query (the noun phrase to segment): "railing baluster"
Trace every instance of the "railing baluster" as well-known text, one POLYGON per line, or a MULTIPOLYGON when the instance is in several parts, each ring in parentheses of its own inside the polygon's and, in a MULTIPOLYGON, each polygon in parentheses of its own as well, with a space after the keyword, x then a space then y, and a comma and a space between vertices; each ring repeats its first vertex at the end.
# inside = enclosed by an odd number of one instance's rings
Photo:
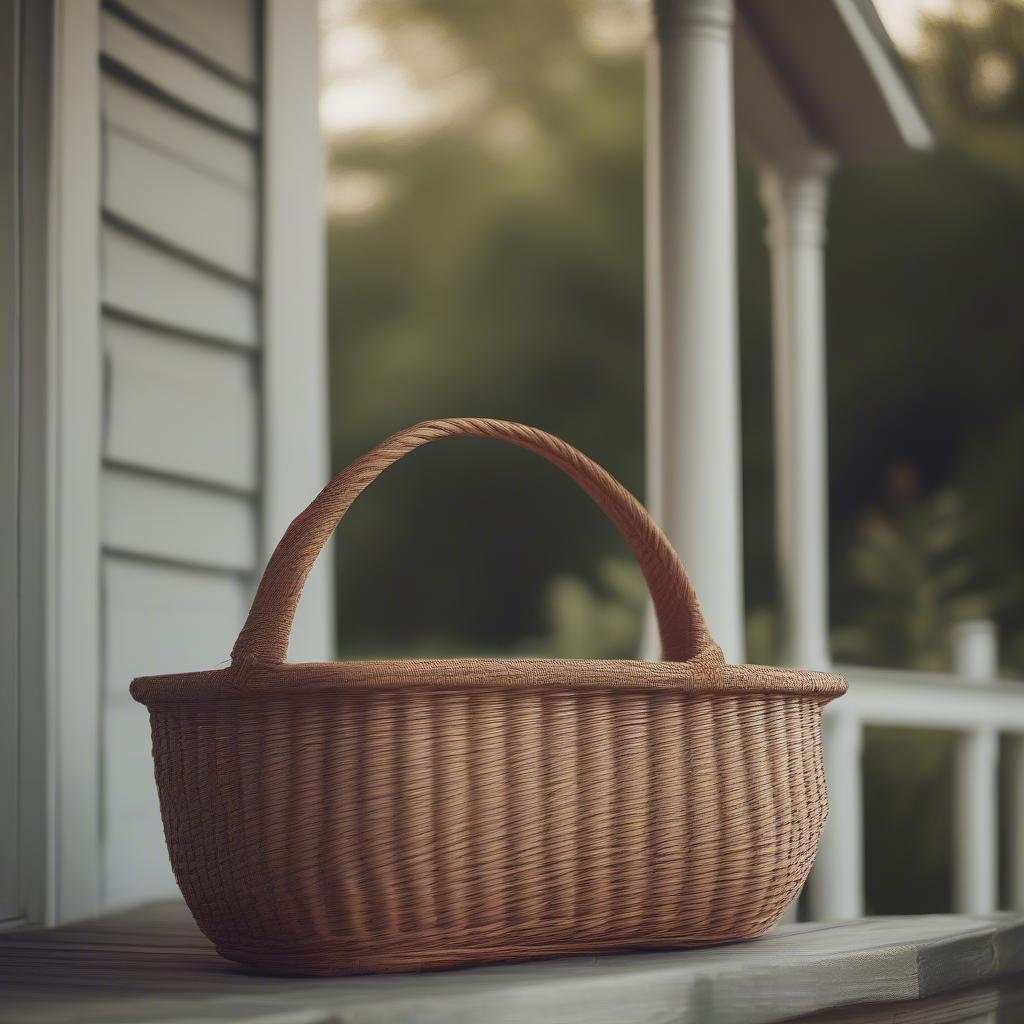
POLYGON ((998 902, 998 818, 997 807, 998 737, 992 729, 973 729, 957 736, 955 751, 954 778, 954 909, 960 913, 983 914, 995 910, 998 902))
POLYGON ((1012 909, 1024 912, 1024 736, 1015 736, 1009 746, 1009 776, 1010 798, 1008 811, 1009 825, 1008 847, 1009 859, 1009 896, 1012 909))
POLYGON ((809 883, 810 912, 813 920, 842 920, 859 918, 864 912, 863 877, 863 849, 862 772, 861 768, 862 726, 857 718, 837 708, 826 711, 823 721, 823 746, 825 767, 829 790, 829 816, 822 837, 817 858, 809 883))
MULTIPOLYGON (((994 911, 998 904, 998 735, 992 727, 976 727, 957 735, 954 756, 954 908, 957 912, 979 914, 994 911)), ((995 679, 999 667, 995 626, 987 620, 959 623, 953 634, 955 670, 965 681, 982 685, 995 679)))

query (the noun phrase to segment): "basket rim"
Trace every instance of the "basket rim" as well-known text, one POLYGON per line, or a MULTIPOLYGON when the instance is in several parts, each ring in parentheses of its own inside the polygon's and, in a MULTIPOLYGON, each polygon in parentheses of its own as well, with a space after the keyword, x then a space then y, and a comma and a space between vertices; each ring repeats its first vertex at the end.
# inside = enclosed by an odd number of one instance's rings
POLYGON ((625 660, 518 658, 456 658, 452 659, 365 660, 324 663, 236 663, 221 669, 137 677, 129 689, 134 700, 150 706, 168 703, 248 699, 284 700, 312 694, 356 693, 377 690, 409 690, 429 692, 478 691, 568 692, 594 690, 648 690, 724 696, 813 696, 823 705, 848 691, 845 677, 831 673, 771 666, 722 664, 711 673, 686 662, 625 660))

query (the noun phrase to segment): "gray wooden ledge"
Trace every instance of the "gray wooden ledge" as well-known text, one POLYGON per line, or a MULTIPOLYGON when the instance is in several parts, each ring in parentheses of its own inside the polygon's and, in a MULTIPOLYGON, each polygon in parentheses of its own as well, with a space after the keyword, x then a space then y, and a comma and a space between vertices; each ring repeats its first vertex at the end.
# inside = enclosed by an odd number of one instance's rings
POLYGON ((787 925, 757 941, 705 950, 588 957, 423 974, 337 979, 286 979, 252 975, 217 957, 180 903, 158 903, 127 913, 51 930, 0 933, 0 1021, 33 1024, 45 1022, 235 1022, 239 1024, 564 1024, 760 1024, 800 1020, 857 1022, 1024 1021, 1024 916, 1005 914, 977 917, 936 916, 869 919, 852 923, 787 925))

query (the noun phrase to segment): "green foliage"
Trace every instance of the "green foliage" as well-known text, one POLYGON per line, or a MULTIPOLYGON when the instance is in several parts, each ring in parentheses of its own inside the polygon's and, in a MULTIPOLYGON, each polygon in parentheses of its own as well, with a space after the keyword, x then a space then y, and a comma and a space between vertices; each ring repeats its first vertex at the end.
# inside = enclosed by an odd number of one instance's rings
POLYGON ((954 492, 943 491, 922 499, 898 501, 888 514, 878 511, 865 515, 848 552, 849 576, 857 590, 855 622, 832 633, 833 654, 840 660, 860 660, 880 665, 897 665, 926 670, 950 670, 950 638, 955 624, 963 620, 992 617, 999 605, 999 594, 993 586, 984 587, 973 551, 977 549, 961 499, 954 492))
POLYGON ((525 652, 535 656, 611 659, 635 657, 640 643, 640 622, 647 595, 645 581, 634 563, 608 559, 600 565, 598 586, 592 586, 576 576, 558 576, 549 585, 545 600, 548 630, 542 638, 527 645, 525 652))

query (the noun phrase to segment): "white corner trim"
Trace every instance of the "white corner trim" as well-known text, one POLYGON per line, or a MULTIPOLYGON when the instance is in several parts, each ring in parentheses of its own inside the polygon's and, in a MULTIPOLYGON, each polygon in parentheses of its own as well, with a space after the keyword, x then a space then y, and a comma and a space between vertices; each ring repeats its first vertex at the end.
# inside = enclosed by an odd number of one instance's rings
POLYGON ((934 143, 933 133, 923 116, 916 99, 900 76, 879 40, 864 19, 853 0, 832 0, 836 10, 861 53, 880 89, 906 145, 913 149, 929 149, 934 143))
POLYGON ((100 910, 99 723, 99 553, 98 498, 100 447, 101 367, 98 321, 99 312, 98 245, 100 192, 98 30, 98 0, 57 0, 55 7, 50 189, 47 405, 47 471, 46 606, 47 760, 49 772, 48 891, 46 919, 55 924, 93 915, 100 910))
MULTIPOLYGON (((319 29, 317 0, 266 0, 264 7, 265 70, 264 103, 263 233, 264 559, 268 556, 290 522, 326 484, 329 471, 329 428, 327 408, 327 365, 325 336, 323 160, 318 112, 319 90, 319 29)), ((293 631, 290 659, 294 660, 330 660, 333 656, 332 566, 329 552, 323 554, 306 584, 293 631)))

